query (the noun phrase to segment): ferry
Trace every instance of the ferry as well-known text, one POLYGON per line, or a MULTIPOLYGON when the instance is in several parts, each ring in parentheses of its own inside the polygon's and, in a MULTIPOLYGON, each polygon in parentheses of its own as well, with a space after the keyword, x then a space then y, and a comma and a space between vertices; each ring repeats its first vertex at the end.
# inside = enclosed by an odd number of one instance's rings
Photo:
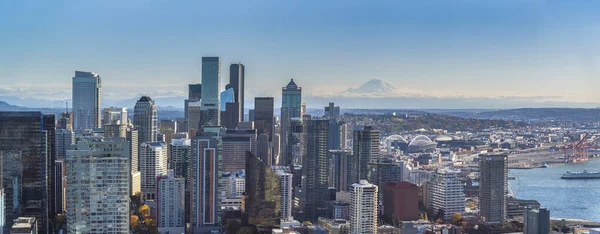
POLYGON ((584 172, 572 172, 574 173, 568 172, 566 174, 561 175, 561 179, 600 179, 600 172, 589 172, 586 170, 582 171, 584 172))

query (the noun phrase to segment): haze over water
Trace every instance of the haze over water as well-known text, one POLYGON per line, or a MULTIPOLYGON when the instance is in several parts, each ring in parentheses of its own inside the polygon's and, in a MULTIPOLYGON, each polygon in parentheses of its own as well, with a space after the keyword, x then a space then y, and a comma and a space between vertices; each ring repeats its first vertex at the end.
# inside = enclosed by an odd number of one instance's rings
POLYGON ((510 170, 508 175, 516 177, 516 180, 509 181, 509 184, 518 199, 533 199, 539 201, 542 207, 550 209, 551 218, 574 218, 600 222, 600 180, 564 180, 560 179, 561 175, 568 171, 573 172, 579 172, 585 170, 593 172, 600 171, 600 160, 595 160, 584 164, 574 164, 555 166, 548 168, 540 168, 525 170, 510 170))

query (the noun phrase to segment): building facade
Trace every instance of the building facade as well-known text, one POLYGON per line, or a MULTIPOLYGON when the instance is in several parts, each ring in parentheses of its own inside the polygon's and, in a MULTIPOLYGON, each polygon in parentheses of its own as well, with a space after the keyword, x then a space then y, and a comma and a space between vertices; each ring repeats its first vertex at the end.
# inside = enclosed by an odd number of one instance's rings
POLYGON ((465 199, 463 186, 458 177, 460 170, 456 170, 444 168, 445 169, 438 169, 432 176, 428 185, 429 187, 429 199, 435 215, 443 212, 445 220, 450 220, 452 215, 455 213, 464 213, 465 209, 465 199))
POLYGON ((377 233, 378 211, 378 186, 369 183, 365 180, 361 180, 360 183, 353 184, 351 190, 351 198, 349 219, 350 223, 350 233, 354 234, 371 233, 377 233))
POLYGON ((167 175, 159 176, 157 178, 157 220, 156 220, 159 230, 182 233, 185 232, 185 187, 185 179, 182 177, 175 177, 175 174, 173 170, 169 170, 167 175))
POLYGON ((158 119, 156 106, 153 100, 148 96, 142 96, 137 102, 134 108, 134 118, 133 123, 135 127, 138 131, 138 142, 141 146, 141 144, 147 142, 156 142, 158 139, 158 119))
POLYGON ((305 220, 316 221, 320 217, 327 217, 327 202, 329 199, 328 168, 329 170, 328 149, 328 120, 308 120, 306 123, 306 148, 305 159, 302 160, 303 175, 305 178, 305 189, 306 202, 304 209, 305 220))
POLYGON ((72 90, 73 126, 73 132, 80 133, 86 130, 91 130, 101 127, 101 118, 102 96, 101 79, 99 75, 91 72, 75 71, 75 75, 72 80, 72 90))
POLYGON ((219 57, 202 57, 202 75, 201 98, 201 113, 200 126, 219 126, 220 118, 220 86, 221 82, 220 71, 221 62, 219 57))
POLYGON ((487 223, 499 223, 506 220, 507 212, 508 176, 508 154, 481 154, 479 158, 480 177, 479 196, 480 220, 487 223))
POLYGON ((218 189, 219 185, 222 144, 221 139, 221 127, 205 127, 203 132, 192 139, 191 157, 190 164, 190 184, 191 188, 190 197, 190 217, 192 233, 204 233, 214 230, 218 230, 221 222, 220 217, 220 202, 218 189))
POLYGON ((224 134, 222 139, 223 143, 222 158, 222 171, 233 173, 245 169, 246 151, 248 151, 256 155, 256 148, 257 146, 256 139, 257 141, 256 130, 252 129, 227 129, 224 134))
POLYGON ((351 183, 356 183, 362 180, 368 180, 368 165, 371 160, 379 157, 379 131, 374 129, 370 126, 359 126, 354 129, 353 134, 353 156, 351 168, 351 183))
POLYGON ((281 145, 282 165, 292 165, 294 157, 292 151, 288 146, 290 144, 294 144, 295 139, 291 139, 293 132, 291 128, 291 124, 292 118, 302 118, 302 113, 301 106, 302 88, 297 86, 295 82, 291 79, 289 83, 284 87, 282 88, 282 92, 281 121, 281 145))
POLYGON ((107 139, 96 137, 88 137, 79 141, 72 150, 69 150, 66 162, 67 180, 67 233, 128 233, 130 227, 129 186, 130 172, 128 144, 123 138, 107 139))
POLYGON ((156 178, 162 175, 166 175, 167 171, 167 148, 166 143, 162 142, 145 142, 140 145, 140 152, 139 150, 140 158, 139 164, 141 175, 141 186, 142 198, 145 200, 150 200, 154 201, 156 198, 156 178))
POLYGON ((418 220, 419 210, 418 204, 419 198, 419 187, 408 182, 391 182, 384 185, 383 190, 383 213, 386 218, 396 221, 401 221, 418 220))

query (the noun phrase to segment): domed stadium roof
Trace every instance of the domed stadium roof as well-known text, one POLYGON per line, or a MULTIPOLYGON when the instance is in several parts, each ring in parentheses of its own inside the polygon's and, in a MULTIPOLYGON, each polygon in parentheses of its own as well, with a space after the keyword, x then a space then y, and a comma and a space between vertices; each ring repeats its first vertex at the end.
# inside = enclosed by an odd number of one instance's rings
POLYGON ((454 139, 450 136, 446 135, 439 135, 435 137, 434 140, 434 141, 438 142, 443 141, 450 141, 454 139))

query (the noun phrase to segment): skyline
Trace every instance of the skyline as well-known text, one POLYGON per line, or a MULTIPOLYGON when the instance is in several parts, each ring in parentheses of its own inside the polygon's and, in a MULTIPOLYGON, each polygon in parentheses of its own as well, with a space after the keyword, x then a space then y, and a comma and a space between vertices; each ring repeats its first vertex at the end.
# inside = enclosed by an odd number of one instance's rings
MULTIPOLYGON (((321 102, 310 105, 310 100, 331 100, 339 103, 350 98, 344 90, 355 88, 372 79, 386 80, 398 89, 398 95, 383 101, 398 103, 397 98, 409 103, 414 99, 425 108, 448 106, 470 108, 469 103, 495 101, 490 107, 540 107, 537 101, 559 103, 554 105, 568 107, 596 107, 600 99, 593 87, 600 85, 597 53, 600 47, 594 44, 600 37, 600 17, 593 12, 600 3, 591 2, 577 3, 534 1, 511 1, 507 3, 478 3, 465 1, 450 3, 392 2, 364 3, 356 1, 319 3, 309 2, 282 3, 273 1, 231 4, 186 2, 140 1, 122 3, 108 2, 72 2, 60 3, 0 2, 1 28, 8 32, 6 37, 0 38, 0 44, 7 45, 0 54, 0 97, 38 98, 48 100, 71 99, 70 79, 74 70, 96 72, 103 78, 103 98, 108 101, 140 98, 143 93, 157 99, 187 97, 187 84, 201 82, 201 56, 219 56, 222 60, 221 78, 229 78, 228 64, 240 62, 246 66, 246 104, 250 104, 255 96, 281 96, 280 90, 292 77, 302 86, 310 108, 321 108, 321 102), (515 99, 524 102, 514 104, 515 99)), ((474 108, 483 108, 482 104, 475 104, 474 108)))

